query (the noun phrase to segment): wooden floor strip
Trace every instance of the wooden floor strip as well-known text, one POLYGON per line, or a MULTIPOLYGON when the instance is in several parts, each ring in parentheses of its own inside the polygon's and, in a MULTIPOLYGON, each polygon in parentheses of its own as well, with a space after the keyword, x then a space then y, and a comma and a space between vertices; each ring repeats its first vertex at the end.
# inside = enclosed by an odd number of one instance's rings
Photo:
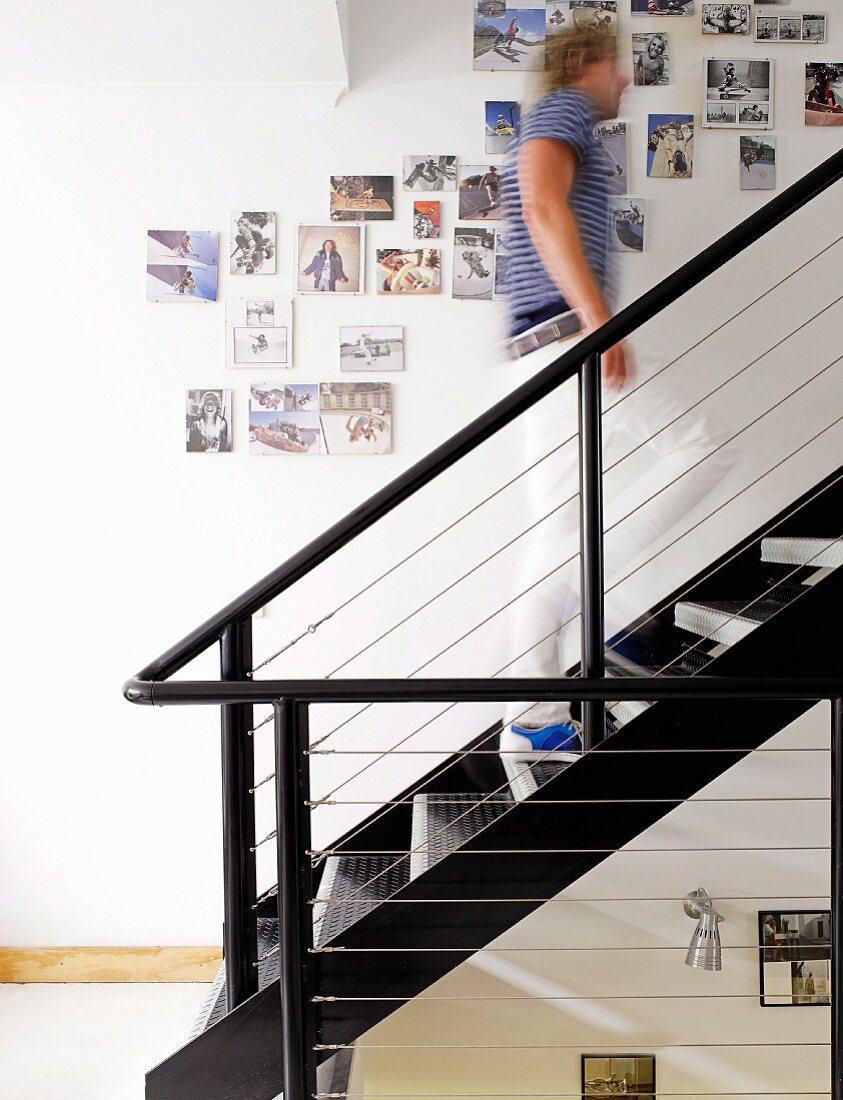
POLYGON ((13 948, 0 948, 0 984, 123 983, 168 983, 211 982, 215 976, 222 958, 222 950, 217 947, 81 947, 13 948))

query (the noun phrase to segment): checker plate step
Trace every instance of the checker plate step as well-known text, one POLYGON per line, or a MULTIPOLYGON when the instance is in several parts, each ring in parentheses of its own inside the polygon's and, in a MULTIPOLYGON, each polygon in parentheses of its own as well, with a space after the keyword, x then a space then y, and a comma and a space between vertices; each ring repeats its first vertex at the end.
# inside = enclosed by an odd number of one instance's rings
POLYGON ((514 805, 511 797, 505 790, 488 795, 474 793, 423 793, 414 797, 410 866, 410 879, 414 879, 467 842, 509 810, 514 805))
MULTIPOLYGON (((189 1036, 190 1041, 221 1020, 226 1014, 225 967, 222 963, 189 1036)), ((278 944, 278 920, 274 918, 258 918, 258 957, 262 956, 278 944)), ((279 960, 277 954, 258 963, 259 989, 263 989, 277 979, 279 974, 279 960)))
POLYGON ((741 640, 759 626, 770 619, 785 606, 787 601, 783 601, 767 598, 755 602, 747 606, 748 601, 731 600, 700 603, 681 600, 675 607, 675 626, 709 640, 731 645, 741 640))
POLYGON ((517 801, 524 801, 533 795, 543 786, 569 767, 568 763, 551 761, 534 764, 516 761, 503 754, 502 761, 509 783, 513 799, 517 801))
POLYGON ((314 944, 318 947, 324 946, 409 883, 409 857, 393 854, 334 856, 328 856, 314 907, 314 944))
POLYGON ((843 539, 797 537, 770 537, 762 540, 761 547, 762 562, 806 566, 810 568, 836 568, 843 565, 843 539))

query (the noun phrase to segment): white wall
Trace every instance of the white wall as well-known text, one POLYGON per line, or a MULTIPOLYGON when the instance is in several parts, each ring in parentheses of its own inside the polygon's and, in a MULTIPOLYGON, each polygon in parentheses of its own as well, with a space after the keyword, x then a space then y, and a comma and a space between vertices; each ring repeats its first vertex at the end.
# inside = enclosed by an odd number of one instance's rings
MULTIPOLYGON (((136 710, 121 700, 125 678, 511 388, 525 373, 487 354, 499 323, 498 306, 428 298, 395 303, 376 297, 297 301, 296 380, 337 379, 338 325, 392 321, 406 326, 407 368, 396 384, 396 453, 390 457, 259 461, 246 454, 246 376, 224 370, 222 298, 258 285, 267 293, 290 290, 293 223, 326 218, 330 172, 400 173, 403 153, 431 150, 483 161, 483 101, 523 94, 519 76, 471 72, 471 0, 429 0, 415 13, 385 0, 354 0, 348 21, 352 90, 333 111, 82 109, 7 109, 0 121, 5 158, 0 179, 8 221, 1 289, 7 308, 6 550, 7 696, 2 804, 0 941, 10 944, 167 944, 220 942, 219 734, 213 710, 136 710), (224 255, 229 210, 253 202, 281 212, 280 275, 249 284, 222 273, 218 304, 182 309, 144 302, 144 232, 152 226, 216 227, 224 255), (183 454, 183 390, 204 384, 235 388, 235 454, 210 457, 183 454)), ((737 134, 702 131, 693 182, 645 181, 645 113, 651 109, 699 110, 699 61, 710 47, 691 19, 670 21, 676 82, 671 89, 631 91, 622 111, 631 124, 632 188, 650 201, 649 252, 623 258, 629 298, 665 275, 763 202, 765 195, 738 192, 737 134)), ((417 544, 421 535, 458 514, 519 469, 514 430, 473 457, 275 605, 255 625, 256 651, 267 654, 417 544)), ((324 674, 518 531, 525 507, 513 489, 455 532, 271 667, 274 673, 324 674)), ((840 215, 839 194, 830 194, 643 333, 651 359, 682 351, 828 242, 840 215)), ((673 370, 670 384, 687 406, 835 297, 839 250, 821 270, 802 273, 673 370)), ((832 432, 640 575, 633 596, 640 604, 672 587, 837 463, 842 440, 832 432)), ((345 671, 404 675, 510 597, 518 544, 483 571, 345 671)), ((676 504, 675 532, 733 494, 837 414, 840 386, 831 375, 746 436, 716 494, 689 512, 676 504)), ((841 315, 830 310, 815 329, 778 350, 712 402, 712 423, 734 430, 831 359, 841 315)), ((781 187, 840 146, 841 131, 804 129, 800 117, 802 48, 781 46, 777 99, 781 187)), ((505 613, 430 668, 437 674, 492 671, 507 662, 505 613)), ((379 709, 347 730, 344 745, 367 749, 393 744, 432 708, 379 709)), ((429 766, 435 757, 407 756, 373 768, 345 792, 348 799, 380 798, 429 766)), ((494 714, 466 707, 405 746, 443 750, 461 743, 494 714)), ((398 192, 397 222, 369 227, 369 263, 377 246, 410 242, 411 196, 398 192)), ((329 756, 314 783, 326 791, 366 760, 329 756)), ((321 816, 316 836, 325 841, 366 809, 348 806, 321 816)), ((642 454, 629 465, 639 496, 665 472, 642 454)), ((843 22, 832 18, 828 58, 841 54, 843 22)), ((44 79, 35 45, 29 64, 16 78, 44 79)), ((456 196, 445 197, 446 242, 456 221, 456 196)), ((609 477, 612 514, 627 473, 609 477)), ((269 739, 258 737, 261 764, 269 765, 269 739)), ((212 653, 192 672, 215 675, 212 653)), ((140 64, 127 37, 127 70, 140 64)), ((269 799, 260 803, 261 826, 269 826, 269 799)), ((623 558, 622 531, 610 552, 623 558)))

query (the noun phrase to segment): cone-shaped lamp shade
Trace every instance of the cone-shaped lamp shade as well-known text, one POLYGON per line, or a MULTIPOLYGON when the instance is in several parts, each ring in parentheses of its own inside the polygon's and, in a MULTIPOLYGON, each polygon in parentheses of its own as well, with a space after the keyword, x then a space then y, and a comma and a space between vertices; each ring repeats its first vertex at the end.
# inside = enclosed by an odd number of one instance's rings
POLYGON ((722 967, 722 960, 721 941, 719 929, 720 915, 712 909, 700 912, 699 921, 690 945, 685 962, 690 967, 710 971, 720 971, 722 967))

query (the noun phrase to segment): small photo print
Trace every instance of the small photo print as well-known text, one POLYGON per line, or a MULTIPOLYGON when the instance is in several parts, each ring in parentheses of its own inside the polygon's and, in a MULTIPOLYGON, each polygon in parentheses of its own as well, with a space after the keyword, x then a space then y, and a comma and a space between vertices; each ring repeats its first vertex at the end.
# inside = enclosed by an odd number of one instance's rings
POLYGON ((737 121, 737 104, 726 102, 707 102, 705 106, 706 110, 705 117, 706 123, 713 125, 736 125, 737 121))
POLYGON ((651 33, 633 32, 632 43, 634 71, 634 83, 638 86, 663 86, 669 84, 669 51, 668 34, 659 32, 651 33))
POLYGON ((415 200, 413 207, 413 237, 418 240, 422 240, 440 237, 441 229, 441 204, 439 200, 415 200))
POLYGON ((456 191, 457 161, 456 156, 410 155, 404 157, 403 170, 403 190, 423 192, 428 191, 456 191))
POLYGON ((764 127, 769 126, 769 108, 767 104, 756 103, 738 104, 738 121, 741 126, 764 127))
POLYGON ((511 257, 511 250, 509 246, 509 235, 501 228, 496 230, 495 265, 493 298, 503 298, 507 292, 507 282, 509 275, 509 268, 511 257))
POLYGON ((505 171, 503 167, 492 165, 461 165, 459 175, 459 219, 464 220, 477 220, 482 219, 497 220, 502 219, 501 192, 505 171))
POLYGON ((546 5, 546 27, 548 35, 559 34, 571 29, 589 29, 615 36, 618 32, 618 7, 617 0, 550 0, 546 5))
POLYGON ((457 227, 454 232, 453 297, 460 300, 492 300, 494 295, 495 255, 496 235, 494 229, 478 227, 457 227))
POLYGON ((705 59, 704 63, 705 97, 706 104, 725 103, 737 105, 737 123, 733 120, 729 110, 729 120, 723 122, 710 120, 707 106, 702 125, 714 127, 743 125, 758 128, 765 128, 771 125, 770 108, 772 99, 773 63, 768 59, 705 59))
POLYGON ((276 213, 269 211, 239 211, 231 214, 231 240, 230 273, 236 275, 266 274, 271 275, 276 274, 276 213))
POLYGON ((169 264, 211 267, 216 268, 218 263, 218 238, 216 232, 180 230, 167 231, 161 230, 148 230, 147 235, 147 263, 151 265, 164 265, 169 264))
POLYGON ((507 8, 503 17, 488 17, 475 10, 474 33, 474 69, 488 71, 543 71, 545 64, 545 8, 507 8))
POLYGON ((625 194, 627 190, 627 125, 624 121, 612 123, 600 123, 593 131, 597 150, 602 154, 604 172, 609 178, 609 190, 611 194, 625 194))
POLYGON ((488 18, 502 18, 506 13, 506 0, 477 0, 476 10, 479 14, 488 18))
POLYGON ((515 101, 487 101, 485 107, 485 120, 486 144, 485 153, 490 154, 504 154, 513 138, 517 135, 520 124, 521 105, 515 101))
POLYGON ((400 371, 404 369, 404 331, 402 326, 342 326, 340 330, 340 368, 341 372, 360 371, 400 371))
POLYGON ((146 300, 158 302, 177 301, 215 301, 217 296, 217 267, 193 263, 189 265, 183 264, 147 264, 146 300))
POLYGON ((287 412, 256 408, 250 402, 249 421, 249 453, 253 455, 302 454, 320 454, 321 433, 318 407, 304 412, 287 412))
POLYGON ((234 364, 240 366, 253 366, 266 365, 287 366, 287 333, 285 328, 247 327, 233 327, 234 351, 234 364))
POLYGON ((765 1007, 829 1005, 831 1001, 831 915, 829 911, 799 912, 759 912, 759 938, 761 949, 761 1005, 765 1007))
POLYGON ((332 176, 330 180, 330 217, 333 222, 354 222, 394 220, 394 176, 350 176, 332 176))
POLYGON ((599 1054, 583 1054, 582 1059, 582 1094, 592 1097, 613 1098, 620 1094, 630 1094, 654 1099, 656 1090, 655 1075, 655 1055, 599 1054))
POLYGON ((776 157, 775 138, 769 137, 763 139, 740 135, 740 190, 767 190, 774 189, 776 185, 776 157))
POLYGON ((805 95, 805 124, 813 126, 843 126, 843 63, 814 62, 806 64, 805 95))
POLYGON ((641 253, 644 249, 645 219, 645 200, 639 197, 625 196, 610 196, 609 201, 610 231, 609 246, 611 251, 641 253))
POLYGON ((336 225, 302 225, 297 228, 297 290, 301 293, 324 293, 361 294, 364 287, 363 244, 364 226, 347 224, 341 227, 336 225))
POLYGON ((441 290, 441 257, 439 249, 431 248, 420 248, 411 250, 391 249, 378 249, 376 253, 377 261, 377 291, 378 295, 399 293, 416 295, 427 294, 439 294, 441 290))
POLYGON ((801 41, 807 43, 824 43, 826 38, 826 16, 823 14, 803 14, 801 18, 801 41))
POLYGON ((702 29, 704 34, 735 35, 748 35, 751 29, 750 12, 750 3, 702 3, 702 29))
POLYGON ((756 15, 755 28, 755 41, 778 41, 778 27, 779 21, 778 17, 774 17, 760 15, 756 15))
POLYGON ((259 367, 263 366, 288 368, 292 366, 292 300, 288 297, 256 300, 241 298, 226 299, 226 367, 259 367))
POLYGON ((214 453, 229 452, 233 449, 230 430, 231 390, 225 389, 188 389, 186 396, 186 452, 191 453, 214 453))
POLYGON ((273 326, 275 323, 275 304, 273 300, 260 300, 252 301, 246 300, 246 324, 249 326, 273 326))
POLYGON ((668 114, 650 114, 648 118, 647 177, 656 178, 688 179, 693 177, 694 151, 694 116, 685 114, 674 115, 668 114))
POLYGON ((276 386, 271 383, 255 383, 250 386, 250 410, 257 411, 263 410, 289 412, 306 412, 318 411, 319 390, 316 383, 288 384, 276 386))
POLYGON ((694 15, 694 0, 631 0, 631 14, 636 15, 667 16, 694 15))
POLYGON ((392 449, 392 399, 391 382, 322 382, 320 386, 320 414, 323 448, 326 454, 390 454, 392 449))

